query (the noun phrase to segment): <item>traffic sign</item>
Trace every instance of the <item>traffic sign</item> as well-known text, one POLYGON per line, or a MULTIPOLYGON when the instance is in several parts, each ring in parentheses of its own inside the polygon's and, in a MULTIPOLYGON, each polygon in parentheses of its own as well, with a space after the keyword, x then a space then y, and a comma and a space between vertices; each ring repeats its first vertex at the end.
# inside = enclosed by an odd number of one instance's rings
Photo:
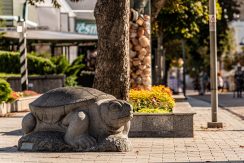
POLYGON ((216 18, 215 15, 209 15, 209 22, 211 23, 215 23, 216 22, 216 18))

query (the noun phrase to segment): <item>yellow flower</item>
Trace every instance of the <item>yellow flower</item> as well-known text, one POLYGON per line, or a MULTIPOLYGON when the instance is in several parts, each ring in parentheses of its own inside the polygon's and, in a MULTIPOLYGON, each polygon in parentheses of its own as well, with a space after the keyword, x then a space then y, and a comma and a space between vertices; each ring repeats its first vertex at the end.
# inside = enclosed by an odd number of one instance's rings
POLYGON ((172 96, 172 92, 169 88, 162 85, 158 86, 153 86, 151 90, 136 90, 134 89, 130 90, 129 95, 129 101, 133 107, 133 108, 135 112, 152 113, 164 113, 171 112, 175 104, 175 102, 172 96))

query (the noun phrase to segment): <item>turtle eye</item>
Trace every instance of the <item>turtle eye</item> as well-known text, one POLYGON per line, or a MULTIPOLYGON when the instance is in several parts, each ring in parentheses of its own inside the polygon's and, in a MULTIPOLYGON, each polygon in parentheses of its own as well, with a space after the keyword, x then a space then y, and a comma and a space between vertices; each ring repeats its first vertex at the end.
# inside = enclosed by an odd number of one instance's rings
POLYGON ((121 110, 122 106, 119 102, 115 101, 114 101, 112 102, 111 102, 109 107, 111 111, 118 112, 121 110))

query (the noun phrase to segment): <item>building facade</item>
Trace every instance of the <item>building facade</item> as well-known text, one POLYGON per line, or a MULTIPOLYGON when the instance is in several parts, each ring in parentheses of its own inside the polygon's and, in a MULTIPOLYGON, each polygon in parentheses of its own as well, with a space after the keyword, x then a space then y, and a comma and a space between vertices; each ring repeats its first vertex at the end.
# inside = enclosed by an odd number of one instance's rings
MULTIPOLYGON (((69 0, 59 0, 61 7, 59 8, 55 8, 52 3, 52 0, 45 0, 45 3, 38 3, 34 6, 28 5, 25 9, 24 4, 26 0, 2 0, 3 11, 1 15, 13 17, 13 20, 7 20, 6 26, 12 27, 17 25, 17 17, 26 17, 26 23, 28 28, 27 32, 28 48, 29 51, 34 51, 40 53, 50 53, 53 55, 65 55, 71 63, 77 56, 77 55, 86 53, 87 50, 96 48, 97 36, 97 32, 95 23, 95 19, 93 15, 93 11, 95 6, 96 0, 85 0, 78 2, 72 2, 69 0)), ((4 38, 8 40, 10 45, 16 43, 18 39, 18 34, 13 32, 8 32, 4 34, 4 38)))

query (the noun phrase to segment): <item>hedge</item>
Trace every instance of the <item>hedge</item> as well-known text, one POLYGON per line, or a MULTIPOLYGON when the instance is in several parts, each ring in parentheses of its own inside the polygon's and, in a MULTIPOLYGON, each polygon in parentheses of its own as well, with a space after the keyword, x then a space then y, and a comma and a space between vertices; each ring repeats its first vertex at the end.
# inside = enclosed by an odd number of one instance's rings
POLYGON ((0 79, 0 105, 3 101, 7 101, 9 97, 11 92, 12 92, 12 89, 10 88, 10 84, 6 81, 2 79, 0 79))
MULTIPOLYGON (((48 59, 31 55, 32 54, 28 54, 27 57, 28 69, 28 73, 31 74, 37 74, 42 75, 51 74, 55 73, 55 65, 48 59)), ((0 51, 0 72, 9 73, 16 73, 16 74, 20 73, 20 57, 18 52, 14 52, 0 51)))

